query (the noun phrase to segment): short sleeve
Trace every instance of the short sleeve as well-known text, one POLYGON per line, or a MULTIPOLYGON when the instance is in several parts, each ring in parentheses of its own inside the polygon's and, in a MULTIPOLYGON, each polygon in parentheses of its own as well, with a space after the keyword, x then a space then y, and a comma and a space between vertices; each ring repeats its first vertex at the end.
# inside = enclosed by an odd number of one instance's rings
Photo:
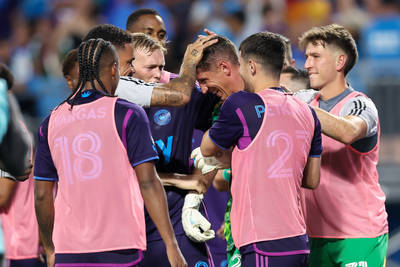
POLYGON ((219 147, 225 150, 236 144, 239 138, 243 136, 243 127, 242 123, 240 119, 236 114, 237 104, 236 105, 237 99, 240 95, 236 93, 228 97, 222 106, 220 112, 219 116, 211 128, 209 132, 209 136, 212 141, 219 147))
POLYGON ((366 137, 370 137, 374 135, 378 132, 378 125, 379 121, 378 112, 375 105, 372 100, 364 96, 358 96, 351 99, 347 102, 345 104, 342 108, 339 114, 341 117, 350 116, 350 115, 354 116, 358 116, 366 122, 367 126, 367 130, 366 137))
POLYGON ((147 83, 141 80, 130 77, 124 76, 120 78, 118 86, 115 93, 118 97, 143 107, 150 107, 151 99, 153 91, 155 84, 153 83, 147 83))
POLYGON ((309 157, 320 157, 322 153, 322 146, 321 125, 319 120, 314 110, 310 107, 314 120, 314 131, 313 138, 311 144, 310 152, 309 153, 309 157))
POLYGON ((54 181, 58 181, 58 175, 51 154, 48 142, 48 127, 50 116, 48 116, 41 124, 38 131, 37 138, 37 144, 35 156, 34 175, 34 179, 39 180, 54 181))
POLYGON ((122 141, 125 145, 130 163, 134 167, 142 163, 158 159, 158 155, 155 149, 149 126, 149 122, 146 114, 144 110, 140 106, 123 101, 118 101, 115 108, 124 110, 124 112, 116 111, 116 113, 123 114, 122 120, 126 122, 122 125, 123 129, 121 129, 122 135, 122 141))

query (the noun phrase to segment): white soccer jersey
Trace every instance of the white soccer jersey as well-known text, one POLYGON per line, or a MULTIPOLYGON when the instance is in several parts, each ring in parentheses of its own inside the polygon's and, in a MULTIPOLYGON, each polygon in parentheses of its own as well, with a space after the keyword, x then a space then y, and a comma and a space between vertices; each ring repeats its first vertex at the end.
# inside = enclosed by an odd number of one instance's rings
POLYGON ((116 90, 115 95, 130 102, 131 102, 143 107, 150 107, 151 100, 152 94, 155 84, 156 83, 147 83, 142 80, 137 79, 132 77, 125 76, 121 76, 119 82, 118 86, 116 90))

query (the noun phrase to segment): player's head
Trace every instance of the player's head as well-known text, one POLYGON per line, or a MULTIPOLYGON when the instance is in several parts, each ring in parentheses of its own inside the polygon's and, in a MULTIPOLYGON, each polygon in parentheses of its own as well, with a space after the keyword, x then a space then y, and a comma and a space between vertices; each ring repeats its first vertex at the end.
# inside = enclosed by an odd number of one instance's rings
POLYGON ((133 62, 135 71, 133 77, 143 80, 147 82, 160 82, 161 74, 164 68, 165 64, 164 54, 165 50, 161 43, 147 35, 142 33, 133 33, 133 40, 132 44, 134 52, 135 58, 133 62))
POLYGON ((113 97, 119 81, 119 64, 117 52, 113 45, 109 42, 99 38, 100 39, 90 39, 80 44, 78 51, 79 79, 76 87, 68 98, 68 100, 79 94, 83 90, 86 88, 99 90, 113 97))
POLYGON ((75 87, 76 88, 79 78, 79 74, 78 55, 78 49, 74 49, 70 51, 69 51, 64 60, 62 65, 62 69, 63 75, 66 80, 68 86, 72 91, 75 87))
POLYGON ((269 32, 262 32, 251 35, 241 43, 239 48, 240 54, 239 60, 240 62, 240 73, 245 83, 245 89, 254 93, 255 85, 259 83, 261 79, 265 80, 266 78, 270 81, 279 82, 280 75, 283 65, 285 53, 285 45, 280 35, 269 32))
POLYGON ((289 66, 294 67, 295 60, 293 59, 293 55, 292 50, 291 43, 290 39, 282 35, 280 35, 280 36, 284 42, 285 46, 285 54, 283 68, 287 67, 289 66))
POLYGON ((197 79, 203 91, 209 91, 218 95, 223 99, 224 99, 233 93, 243 89, 243 83, 240 78, 239 73, 239 63, 236 46, 227 38, 222 36, 217 36, 218 42, 204 49, 202 58, 197 67, 197 79))
POLYGON ((8 90, 9 90, 13 87, 14 81, 14 77, 10 70, 4 63, 0 63, 0 79, 4 79, 6 81, 8 90))
POLYGON ((358 58, 358 54, 356 44, 350 32, 340 25, 334 24, 324 26, 314 27, 303 34, 299 40, 300 47, 305 51, 306 56, 305 69, 309 72, 311 87, 314 89, 321 89, 337 79, 338 75, 345 77, 355 64, 358 58))
POLYGON ((131 34, 126 31, 115 26, 110 24, 102 24, 96 26, 91 29, 83 39, 85 41, 92 39, 102 38, 103 40, 111 42, 115 47, 118 53, 119 60, 120 64, 120 72, 121 76, 130 76, 134 72, 132 62, 134 58, 133 55, 132 42, 132 38, 131 34))
POLYGON ((295 68, 291 66, 287 66, 289 67, 284 67, 281 73, 280 80, 280 84, 284 87, 288 89, 293 92, 296 92, 303 89, 310 89, 310 84, 308 75, 307 71, 295 68))
POLYGON ((141 8, 143 9, 138 9, 133 12, 128 18, 126 26, 126 30, 132 33, 143 33, 148 35, 152 37, 157 40, 165 47, 167 36, 165 25, 161 16, 156 10, 148 8, 141 8))

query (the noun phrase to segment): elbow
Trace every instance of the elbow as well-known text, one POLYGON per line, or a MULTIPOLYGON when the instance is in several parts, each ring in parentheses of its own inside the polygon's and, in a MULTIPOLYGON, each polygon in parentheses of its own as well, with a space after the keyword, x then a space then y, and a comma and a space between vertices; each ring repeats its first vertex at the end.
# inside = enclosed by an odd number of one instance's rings
POLYGON ((318 186, 320 181, 319 178, 318 179, 311 181, 306 181, 302 183, 302 187, 304 188, 311 189, 316 189, 318 186))

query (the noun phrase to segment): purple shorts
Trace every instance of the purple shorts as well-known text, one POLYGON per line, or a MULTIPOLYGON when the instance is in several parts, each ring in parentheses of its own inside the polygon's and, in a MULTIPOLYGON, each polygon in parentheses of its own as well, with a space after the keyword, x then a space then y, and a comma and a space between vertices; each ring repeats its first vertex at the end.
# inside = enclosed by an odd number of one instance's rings
MULTIPOLYGON (((196 243, 189 240, 186 235, 177 235, 176 237, 180 248, 183 255, 187 262, 189 267, 214 267, 213 259, 208 257, 209 253, 205 243, 196 243)), ((166 252, 165 243, 161 240, 157 240, 155 241, 151 241, 147 243, 147 250, 143 252, 144 258, 139 264, 140 267, 151 267, 158 266, 156 267, 170 266, 166 252)))
POLYGON ((143 259, 143 255, 142 251, 135 249, 128 249, 122 250, 91 253, 64 253, 55 255, 55 266, 58 267, 104 267, 117 266, 121 267, 136 266, 143 259))
POLYGON ((45 267, 46 265, 47 264, 40 262, 37 258, 33 258, 31 259, 11 260, 8 260, 8 267, 45 267))

